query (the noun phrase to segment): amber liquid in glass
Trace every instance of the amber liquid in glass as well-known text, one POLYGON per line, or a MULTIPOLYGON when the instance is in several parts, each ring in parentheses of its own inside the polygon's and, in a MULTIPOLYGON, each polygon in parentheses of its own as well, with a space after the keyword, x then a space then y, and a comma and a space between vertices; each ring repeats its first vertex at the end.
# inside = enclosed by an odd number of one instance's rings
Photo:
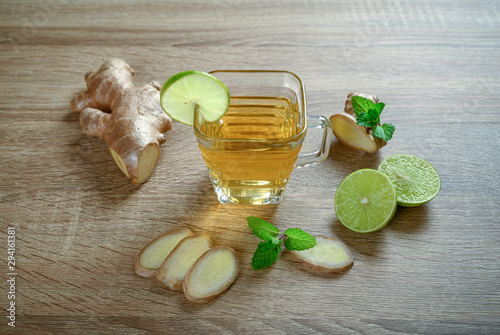
POLYGON ((274 97, 231 97, 231 105, 226 115, 221 119, 215 122, 202 122, 198 127, 199 131, 206 136, 207 140, 199 141, 199 146, 215 187, 230 199, 232 203, 250 204, 273 203, 273 199, 279 199, 284 191, 301 147, 302 140, 305 135, 304 124, 298 121, 300 117, 297 105, 286 98, 274 97))

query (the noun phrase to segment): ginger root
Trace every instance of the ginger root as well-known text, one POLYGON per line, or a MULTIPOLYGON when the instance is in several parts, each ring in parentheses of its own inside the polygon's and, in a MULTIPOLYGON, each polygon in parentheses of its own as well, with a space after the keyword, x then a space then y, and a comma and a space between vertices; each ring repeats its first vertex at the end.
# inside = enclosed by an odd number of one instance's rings
POLYGON ((367 127, 358 125, 356 121, 356 116, 351 102, 352 96, 360 96, 370 100, 376 104, 380 100, 375 96, 353 91, 348 94, 345 104, 344 113, 335 114, 330 117, 334 134, 339 141, 346 146, 356 150, 361 150, 370 153, 374 153, 387 144, 387 142, 372 135, 372 129, 367 127))
POLYGON ((181 240, 164 261, 158 270, 156 278, 162 282, 168 287, 173 290, 177 290, 182 289, 184 277, 193 265, 201 255, 212 247, 210 235, 206 233, 199 234, 188 236, 181 240))
POLYGON ((300 251, 292 250, 291 253, 300 259, 305 262, 307 268, 311 270, 322 274, 337 273, 342 272, 350 268, 353 264, 353 256, 347 247, 337 239, 323 236, 316 236, 317 245, 309 249, 300 251))
POLYGON ((165 142, 165 133, 172 128, 172 121, 163 111, 160 105, 160 86, 157 82, 136 86, 132 83, 134 71, 123 59, 113 58, 103 63, 99 69, 85 74, 87 89, 81 92, 71 101, 71 105, 74 110, 80 112, 80 124, 88 135, 98 137, 104 140, 108 147, 115 162, 125 175, 135 184, 143 183, 150 177, 157 163, 160 151, 159 146, 165 142))
POLYGON ((146 245, 137 256, 134 263, 134 270, 138 275, 149 278, 156 276, 159 268, 163 262, 182 239, 193 234, 188 228, 180 228, 168 232, 158 237, 146 245))
POLYGON ((236 279, 238 272, 238 258, 234 249, 227 247, 219 246, 210 249, 203 254, 194 264, 186 275, 183 282, 183 291, 188 299, 195 302, 208 302, 216 298, 226 291, 236 279))

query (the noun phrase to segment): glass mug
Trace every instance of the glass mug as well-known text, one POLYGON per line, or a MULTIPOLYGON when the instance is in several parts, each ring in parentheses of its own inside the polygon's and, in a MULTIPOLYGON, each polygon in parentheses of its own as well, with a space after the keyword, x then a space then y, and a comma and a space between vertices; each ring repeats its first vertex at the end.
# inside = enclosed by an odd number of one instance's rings
POLYGON ((329 120, 322 116, 307 116, 305 91, 303 83, 299 77, 293 73, 285 71, 243 71, 220 70, 210 72, 223 82, 229 90, 231 99, 229 110, 225 116, 214 122, 207 122, 199 112, 195 111, 194 132, 220 203, 243 204, 276 204, 280 202, 294 167, 300 167, 321 162, 327 157, 332 136, 332 127, 329 120), (323 128, 323 135, 320 149, 316 152, 298 156, 308 128, 323 128))

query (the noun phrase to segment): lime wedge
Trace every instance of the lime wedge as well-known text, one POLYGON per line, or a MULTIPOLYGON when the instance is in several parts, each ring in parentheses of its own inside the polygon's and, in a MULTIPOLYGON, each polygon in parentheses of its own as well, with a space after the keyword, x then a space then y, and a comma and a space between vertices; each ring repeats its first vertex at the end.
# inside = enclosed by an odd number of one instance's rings
POLYGON ((200 112, 207 121, 212 122, 217 120, 224 116, 229 108, 230 98, 229 92, 226 86, 218 79, 213 75, 200 71, 185 71, 176 74, 169 78, 164 84, 160 93, 160 104, 164 111, 173 119, 184 124, 192 126, 196 107, 198 107, 200 112))
POLYGON ((347 176, 340 184, 335 193, 335 210, 337 217, 344 226, 356 232, 363 233, 375 232, 383 228, 393 217, 395 213, 397 205, 397 198, 395 189, 389 178, 376 170, 370 169, 363 169, 354 172, 347 176))
POLYGON ((388 176, 396 189, 398 197, 398 205, 406 207, 416 207, 424 204, 436 197, 440 190, 441 186, 441 182, 439 174, 433 166, 422 158, 407 154, 397 154, 387 158, 380 163, 378 170, 388 176))

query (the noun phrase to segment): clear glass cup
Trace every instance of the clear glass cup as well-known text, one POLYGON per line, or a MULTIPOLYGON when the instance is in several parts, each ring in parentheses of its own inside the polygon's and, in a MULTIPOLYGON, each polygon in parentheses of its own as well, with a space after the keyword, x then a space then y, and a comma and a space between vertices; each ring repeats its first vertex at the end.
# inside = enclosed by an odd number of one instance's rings
POLYGON ((218 70, 211 73, 222 81, 229 89, 231 101, 227 114, 216 122, 207 122, 200 113, 195 112, 194 131, 216 193, 221 203, 241 204, 275 204, 280 202, 294 167, 300 167, 321 162, 327 157, 332 137, 332 127, 328 119, 322 116, 307 116, 304 84, 298 76, 293 73, 285 71, 256 71, 218 70), (298 156, 307 131, 310 127, 324 130, 319 151, 298 156))

